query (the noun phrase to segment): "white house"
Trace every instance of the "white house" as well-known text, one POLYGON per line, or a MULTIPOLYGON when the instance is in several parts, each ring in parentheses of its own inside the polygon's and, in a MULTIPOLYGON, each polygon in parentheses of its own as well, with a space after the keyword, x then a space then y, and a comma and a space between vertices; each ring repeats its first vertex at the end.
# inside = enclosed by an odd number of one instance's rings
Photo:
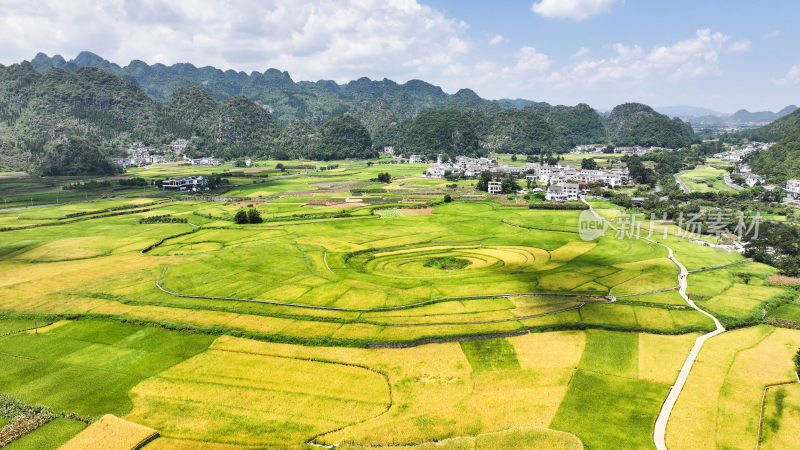
POLYGON ((787 180, 785 189, 788 196, 792 198, 792 199, 796 199, 800 198, 800 179, 791 179, 787 180))
POLYGON ((490 181, 489 183, 488 181, 488 188, 487 190, 489 194, 498 194, 502 192, 501 182, 490 181))
POLYGON ((745 179, 746 184, 751 188, 755 186, 756 184, 761 183, 763 184, 764 180, 761 176, 752 173, 746 172, 748 173, 741 173, 741 174, 745 179))
POLYGON ((560 202, 574 200, 578 199, 579 188, 578 184, 572 183, 560 183, 549 186, 545 196, 547 200, 552 201, 560 202))
POLYGON ((175 178, 166 180, 161 183, 162 189, 176 191, 196 191, 206 187, 208 183, 207 177, 203 176, 190 176, 188 177, 175 178))
POLYGON ((409 163, 412 164, 418 164, 423 163, 425 159, 424 155, 410 155, 409 158, 409 163))

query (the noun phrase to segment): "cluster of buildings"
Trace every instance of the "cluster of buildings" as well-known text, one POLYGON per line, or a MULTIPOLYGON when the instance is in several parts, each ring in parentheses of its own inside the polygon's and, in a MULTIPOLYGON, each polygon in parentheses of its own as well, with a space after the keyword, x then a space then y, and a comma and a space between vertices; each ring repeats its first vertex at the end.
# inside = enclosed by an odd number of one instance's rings
POLYGON ((197 192, 195 191, 206 189, 208 185, 208 178, 205 176, 189 176, 187 177, 183 177, 164 180, 161 184, 162 190, 177 191, 188 191, 197 192))
POLYGON ((222 164, 223 160, 218 158, 208 157, 202 157, 204 158, 191 159, 187 159, 192 165, 209 166, 217 166, 222 164))
POLYGON ((527 166, 517 166, 499 165, 495 158, 472 158, 464 156, 457 156, 453 162, 443 162, 441 154, 437 159, 437 164, 429 168, 425 171, 424 176, 432 178, 443 178, 448 174, 470 177, 477 176, 482 172, 487 171, 494 173, 509 174, 520 174, 526 171, 527 166))
MULTIPOLYGON (((634 155, 643 155, 649 153, 660 151, 671 151, 674 149, 653 146, 651 147, 633 146, 631 147, 614 147, 614 153, 634 155)), ((589 153, 600 154, 606 149, 607 145, 603 144, 591 144, 587 145, 578 145, 572 150, 577 153, 589 153)))
POLYGON ((526 179, 536 182, 551 184, 566 182, 591 183, 602 183, 612 187, 618 186, 627 182, 629 177, 628 168, 598 169, 594 170, 582 169, 567 165, 546 165, 534 163, 528 163, 523 166, 516 166, 500 165, 494 158, 471 158, 463 156, 457 156, 454 162, 442 162, 440 158, 437 164, 426 169, 424 176, 432 178, 443 178, 447 175, 451 174, 469 177, 476 176, 485 171, 495 174, 511 174, 515 175, 526 174, 526 179))
MULTIPOLYGON (((163 164, 169 161, 164 155, 156 154, 158 151, 155 147, 145 145, 141 142, 133 142, 126 151, 128 156, 124 158, 112 158, 112 162, 124 168, 133 167, 139 167, 156 164, 163 164)), ((194 159, 187 158, 184 153, 189 142, 187 139, 177 139, 166 145, 166 150, 175 154, 182 156, 184 161, 195 165, 214 166, 222 164, 222 159, 209 157, 194 159)))
POLYGON ((714 154, 713 156, 720 159, 731 162, 740 162, 748 155, 757 151, 765 150, 771 147, 775 143, 770 143, 752 142, 743 147, 739 148, 736 146, 731 146, 730 150, 714 154))
POLYGON ((654 152, 663 151, 673 151, 673 149, 653 146, 649 147, 634 146, 632 147, 615 147, 615 153, 631 155, 637 155, 639 156, 654 152))
POLYGON ((737 167, 737 174, 743 177, 747 186, 751 188, 758 184, 763 184, 765 180, 760 176, 752 173, 750 166, 746 164, 742 164, 737 167))
POLYGON ((535 182, 554 184, 570 182, 587 183, 602 183, 611 187, 615 187, 628 182, 629 172, 627 168, 598 169, 594 170, 582 169, 566 165, 557 165, 553 166, 534 164, 528 164, 524 165, 524 170, 527 174, 525 178, 535 182))
POLYGON ((140 142, 134 142, 127 150, 128 156, 125 158, 112 158, 113 163, 124 168, 131 167, 139 167, 154 164, 161 164, 167 162, 167 160, 164 156, 153 154, 156 149, 151 146, 146 146, 140 142))

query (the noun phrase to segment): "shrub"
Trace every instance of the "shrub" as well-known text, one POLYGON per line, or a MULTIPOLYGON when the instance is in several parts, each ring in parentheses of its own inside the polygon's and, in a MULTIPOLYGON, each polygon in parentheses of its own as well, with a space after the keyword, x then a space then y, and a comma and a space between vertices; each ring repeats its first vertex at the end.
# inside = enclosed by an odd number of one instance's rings
POLYGON ((139 220, 140 225, 141 224, 169 223, 186 223, 189 221, 185 218, 173 217, 169 215, 156 215, 154 216, 145 217, 139 220))
POLYGON ((241 209, 235 214, 234 219, 235 223, 240 224, 244 224, 248 223, 248 216, 247 212, 243 209, 241 209))
POLYGON ((259 212, 254 208, 252 208, 248 210, 247 214, 247 218, 248 222, 254 224, 258 223, 262 223, 262 219, 259 212))
POLYGON ((452 202, 452 198, 450 194, 445 194, 444 197, 443 201, 446 203, 448 203, 452 202))
POLYGON ((798 350, 797 354, 793 357, 793 361, 795 365, 795 369, 797 373, 800 373, 800 350, 798 350))

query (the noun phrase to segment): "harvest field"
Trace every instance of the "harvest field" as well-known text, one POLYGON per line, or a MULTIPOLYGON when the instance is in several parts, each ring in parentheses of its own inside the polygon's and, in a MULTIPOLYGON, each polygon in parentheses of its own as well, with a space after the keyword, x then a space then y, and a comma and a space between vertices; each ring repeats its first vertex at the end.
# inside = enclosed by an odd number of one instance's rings
MULTIPOLYGON (((424 165, 343 163, 328 170, 275 172, 271 161, 253 167, 257 183, 236 186, 217 199, 168 195, 114 198, 0 212, 0 391, 23 403, 65 412, 10 446, 60 446, 91 423, 80 436, 90 436, 98 419, 108 413, 161 434, 145 448, 248 447, 342 444, 342 448, 381 446, 445 447, 650 448, 657 413, 697 336, 715 329, 712 319, 689 306, 677 290, 679 269, 664 246, 642 239, 620 239, 612 232, 588 242, 578 236, 579 210, 535 209, 505 205, 507 198, 478 196, 471 181, 451 182, 421 178, 424 165), (233 215, 242 208, 258 210, 264 222, 237 225, 233 215), (388 170, 393 182, 381 185, 372 179, 388 170), (160 224, 141 221, 153 216, 175 219, 160 224)), ((727 326, 748 327, 711 338, 697 363, 668 428, 668 443, 679 444, 698 419, 723 423, 733 410, 746 412, 735 437, 698 435, 691 438, 737 448, 736 439, 755 441, 753 394, 773 382, 790 381, 791 347, 799 345, 795 331, 773 327, 796 317, 794 287, 771 283, 772 268, 673 236, 673 228, 661 240, 690 271, 687 294, 727 326), (757 379, 763 384, 740 386, 745 375, 767 355, 773 371, 757 379), (719 397, 717 408, 697 410, 710 394, 703 371, 711 371, 719 397), (738 359, 750 341, 760 350, 739 365, 738 359)), ((771 430, 761 436, 765 446, 780 447, 799 420, 788 405, 798 405, 798 393, 789 386, 767 397, 771 430)), ((135 175, 156 178, 188 172, 182 165, 137 170, 135 175)), ((591 200, 598 213, 614 222, 623 210, 606 200, 591 200)))
POLYGON ((722 169, 706 165, 687 171, 680 176, 681 180, 684 182, 691 192, 700 192, 719 191, 734 192, 734 189, 726 185, 723 180, 723 176, 727 173, 727 170, 722 169))

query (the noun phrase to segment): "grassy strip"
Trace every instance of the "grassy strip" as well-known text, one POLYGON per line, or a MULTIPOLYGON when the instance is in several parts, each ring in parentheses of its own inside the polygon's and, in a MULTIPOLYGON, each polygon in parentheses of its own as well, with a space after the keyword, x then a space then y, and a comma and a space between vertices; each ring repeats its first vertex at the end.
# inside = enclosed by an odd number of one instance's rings
MULTIPOLYGON (((135 318, 110 314, 86 313, 61 313, 59 314, 14 314, 18 317, 33 318, 52 321, 65 320, 99 320, 141 326, 146 326, 181 332, 214 336, 225 335, 261 341, 309 346, 367 348, 395 346, 409 347, 435 342, 456 342, 473 339, 482 339, 500 336, 496 331, 463 333, 448 335, 432 335, 409 340, 384 340, 376 341, 365 339, 321 337, 303 337, 291 336, 275 333, 261 333, 223 326, 204 326, 161 320, 135 318)), ((608 324, 592 324, 581 322, 528 326, 522 325, 513 335, 535 332, 545 332, 595 329, 599 330, 633 332, 666 335, 678 335, 706 331, 702 329, 687 327, 680 327, 669 331, 638 326, 628 326, 608 324)))

